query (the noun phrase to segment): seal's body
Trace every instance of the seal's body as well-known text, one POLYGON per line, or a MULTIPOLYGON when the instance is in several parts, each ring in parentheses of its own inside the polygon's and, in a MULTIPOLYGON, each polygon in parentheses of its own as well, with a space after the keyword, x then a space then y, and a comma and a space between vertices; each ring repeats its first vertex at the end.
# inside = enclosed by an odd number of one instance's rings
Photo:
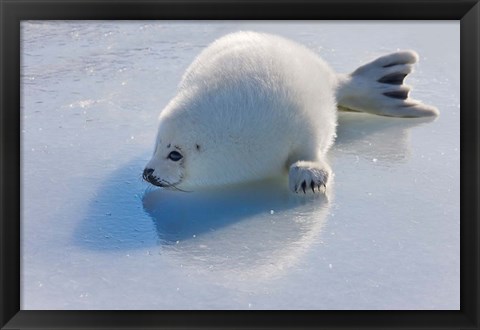
POLYGON ((324 158, 335 137, 337 105, 352 110, 395 116, 415 116, 436 115, 436 109, 421 104, 408 98, 408 87, 403 85, 403 79, 411 70, 411 64, 418 60, 414 52, 398 52, 381 58, 358 69, 352 75, 338 75, 317 55, 301 45, 277 36, 250 32, 238 32, 219 39, 204 50, 185 72, 177 94, 160 114, 160 121, 154 153, 144 172, 144 179, 155 185, 182 190, 194 190, 201 188, 261 179, 289 172, 289 186, 294 191, 316 191, 326 186, 331 171, 324 158))

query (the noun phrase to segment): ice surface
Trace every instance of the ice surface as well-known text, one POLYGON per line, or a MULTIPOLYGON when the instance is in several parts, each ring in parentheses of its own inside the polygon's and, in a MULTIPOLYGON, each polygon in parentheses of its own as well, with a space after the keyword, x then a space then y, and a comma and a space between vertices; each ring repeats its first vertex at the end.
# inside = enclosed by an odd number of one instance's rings
POLYGON ((459 22, 273 22, 91 22, 30 21, 22 23, 22 123, 22 269, 21 309, 459 309, 459 22), (442 115, 435 120, 398 119, 351 113, 340 114, 337 141, 329 156, 336 177, 330 197, 290 195, 283 179, 223 190, 218 194, 181 194, 153 189, 141 180, 142 171, 152 152, 158 114, 175 92, 182 73, 202 48, 221 35, 239 30, 265 31, 291 38, 318 52, 337 72, 349 72, 374 57, 400 49, 416 49, 421 61, 406 82, 414 86, 413 97, 438 107, 442 115))

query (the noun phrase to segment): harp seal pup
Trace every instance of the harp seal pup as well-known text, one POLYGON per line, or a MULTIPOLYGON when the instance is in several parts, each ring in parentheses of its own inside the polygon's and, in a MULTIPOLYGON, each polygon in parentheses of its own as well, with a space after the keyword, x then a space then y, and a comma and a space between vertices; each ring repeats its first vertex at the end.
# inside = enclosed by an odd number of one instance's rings
POLYGON ((399 51, 379 58, 359 68, 350 74, 336 74, 319 56, 302 45, 278 36, 253 32, 237 32, 221 37, 201 52, 185 72, 176 94, 161 112, 153 155, 143 172, 143 178, 154 185, 166 188, 189 191, 263 179, 288 173, 290 190, 294 192, 316 192, 325 190, 332 172, 324 157, 335 139, 338 108, 396 117, 421 117, 438 115, 437 109, 409 98, 409 87, 403 84, 404 77, 412 71, 412 65, 419 59, 414 51, 399 51))

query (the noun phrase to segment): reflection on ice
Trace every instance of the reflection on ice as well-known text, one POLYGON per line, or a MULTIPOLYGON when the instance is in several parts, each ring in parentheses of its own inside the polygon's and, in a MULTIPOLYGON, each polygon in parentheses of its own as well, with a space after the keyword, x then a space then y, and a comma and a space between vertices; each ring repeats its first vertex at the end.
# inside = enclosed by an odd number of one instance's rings
POLYGON ((410 129, 414 127, 434 121, 437 117, 411 118, 398 118, 375 116, 368 114, 349 112, 340 112, 338 118, 337 137, 332 152, 335 153, 339 152, 349 154, 354 154, 370 160, 377 159, 389 163, 402 162, 409 158, 411 146, 410 145, 410 129))
POLYGON ((330 203, 325 195, 320 194, 305 196, 292 194, 283 180, 271 180, 248 185, 222 189, 214 192, 198 194, 181 194, 158 189, 145 194, 143 201, 144 208, 154 221, 159 239, 165 251, 171 255, 175 261, 187 267, 194 267, 199 271, 220 271, 242 277, 270 277, 293 265, 296 261, 317 239, 325 222, 330 203))

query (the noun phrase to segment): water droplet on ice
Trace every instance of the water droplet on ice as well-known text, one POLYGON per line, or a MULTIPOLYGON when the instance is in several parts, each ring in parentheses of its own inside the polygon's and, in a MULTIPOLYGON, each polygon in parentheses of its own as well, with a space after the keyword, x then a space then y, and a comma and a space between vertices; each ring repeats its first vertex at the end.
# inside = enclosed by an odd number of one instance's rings
POLYGON ((375 158, 372 159, 373 162, 377 162, 379 160, 375 158))
POLYGON ((328 265, 331 270, 333 267, 333 266, 334 265, 330 264, 328 265))
POLYGON ((270 214, 274 215, 273 214, 275 213, 274 210, 270 210, 270 214))

